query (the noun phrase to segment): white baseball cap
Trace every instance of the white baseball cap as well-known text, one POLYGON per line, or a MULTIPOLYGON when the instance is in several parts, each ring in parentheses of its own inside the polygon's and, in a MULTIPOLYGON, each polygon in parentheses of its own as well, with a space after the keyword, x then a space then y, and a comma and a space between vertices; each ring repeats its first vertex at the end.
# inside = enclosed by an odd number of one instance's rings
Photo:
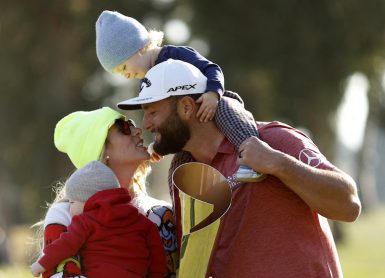
POLYGON ((176 96, 194 94, 200 94, 206 92, 207 79, 198 68, 188 63, 178 60, 169 59, 151 68, 142 80, 140 87, 140 92, 138 97, 132 98, 121 102, 117 105, 120 109, 129 110, 141 109, 141 105, 156 102, 167 98, 171 96, 176 96))

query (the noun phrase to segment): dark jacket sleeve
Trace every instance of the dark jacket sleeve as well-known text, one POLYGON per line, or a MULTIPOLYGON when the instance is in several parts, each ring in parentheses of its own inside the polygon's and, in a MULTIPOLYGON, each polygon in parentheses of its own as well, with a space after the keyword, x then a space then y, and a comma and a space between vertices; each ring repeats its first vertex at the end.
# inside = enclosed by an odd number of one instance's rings
POLYGON ((164 46, 164 48, 167 48, 166 51, 160 53, 160 56, 155 63, 159 63, 165 61, 170 58, 183 61, 191 64, 198 68, 207 78, 207 86, 206 91, 212 91, 217 92, 222 97, 224 90, 224 77, 223 73, 221 69, 218 65, 207 59, 197 51, 193 48, 186 46, 164 46))

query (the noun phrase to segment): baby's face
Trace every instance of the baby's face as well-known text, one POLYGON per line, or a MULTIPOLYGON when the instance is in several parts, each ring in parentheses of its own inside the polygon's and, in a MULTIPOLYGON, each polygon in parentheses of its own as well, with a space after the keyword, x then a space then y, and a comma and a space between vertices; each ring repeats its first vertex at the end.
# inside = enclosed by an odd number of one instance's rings
POLYGON ((123 75, 126 78, 132 78, 143 79, 150 67, 150 62, 146 55, 142 55, 139 51, 137 53, 113 69, 112 72, 115 73, 123 75))
POLYGON ((83 213, 83 211, 85 203, 83 202, 78 201, 70 200, 70 211, 71 217, 73 217, 82 213, 83 213))

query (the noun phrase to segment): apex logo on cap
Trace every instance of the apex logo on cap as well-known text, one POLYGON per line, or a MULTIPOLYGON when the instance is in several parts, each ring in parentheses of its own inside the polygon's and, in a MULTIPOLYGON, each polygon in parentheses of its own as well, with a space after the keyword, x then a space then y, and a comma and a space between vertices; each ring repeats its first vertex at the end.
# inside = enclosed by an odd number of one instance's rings
POLYGON ((144 87, 145 85, 147 89, 149 87, 152 85, 150 80, 148 78, 144 77, 141 81, 140 89, 139 92, 141 92, 144 87))
POLYGON ((178 90, 186 90, 195 89, 195 86, 198 84, 192 84, 194 85, 189 85, 177 86, 173 88, 169 88, 169 91, 168 89, 167 93, 172 92, 174 92, 178 90))

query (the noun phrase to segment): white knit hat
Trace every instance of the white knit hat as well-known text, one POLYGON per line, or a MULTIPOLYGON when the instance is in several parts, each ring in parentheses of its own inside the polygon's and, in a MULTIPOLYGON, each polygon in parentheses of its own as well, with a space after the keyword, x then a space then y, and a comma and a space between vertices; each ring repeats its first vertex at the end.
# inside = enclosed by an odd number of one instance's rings
POLYGON ((116 11, 103 11, 97 20, 96 25, 96 50, 97 56, 101 64, 106 70, 110 72, 117 66, 132 56, 149 42, 149 36, 148 32, 144 26, 134 18, 128 17, 116 11))
POLYGON ((111 169, 100 161, 92 161, 83 167, 76 170, 68 179, 65 184, 65 194, 68 199, 76 201, 85 202, 93 195, 98 192, 104 190, 116 188, 120 188, 117 178, 111 169))

